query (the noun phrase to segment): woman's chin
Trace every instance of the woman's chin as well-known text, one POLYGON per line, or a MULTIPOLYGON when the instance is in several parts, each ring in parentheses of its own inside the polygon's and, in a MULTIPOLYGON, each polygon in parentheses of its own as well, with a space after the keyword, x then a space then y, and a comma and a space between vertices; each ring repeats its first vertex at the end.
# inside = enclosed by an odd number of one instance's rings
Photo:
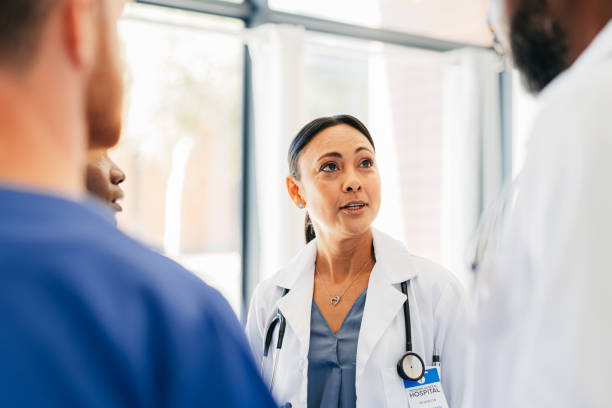
POLYGON ((372 224, 372 220, 353 220, 353 222, 345 223, 344 228, 345 232, 349 235, 353 235, 355 236, 360 235, 369 231, 372 224))

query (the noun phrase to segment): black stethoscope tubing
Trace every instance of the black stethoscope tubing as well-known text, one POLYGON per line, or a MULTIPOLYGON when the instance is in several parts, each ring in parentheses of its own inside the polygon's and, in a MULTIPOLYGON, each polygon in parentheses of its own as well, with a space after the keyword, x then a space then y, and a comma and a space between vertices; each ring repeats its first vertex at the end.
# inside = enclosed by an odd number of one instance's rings
POLYGON ((405 328, 406 347, 406 351, 408 352, 412 351, 411 323, 410 316, 409 301, 408 296, 407 285, 407 281, 401 283, 401 289, 403 294, 406 295, 406 299, 403 305, 404 312, 405 328))
MULTIPOLYGON (((284 316, 277 307, 275 315, 271 320, 268 326, 266 333, 263 356, 267 358, 269 350, 272 341, 273 335, 276 325, 280 323, 278 336, 277 341, 276 349, 281 350, 286 326, 286 320, 284 316)), ((285 296, 289 291, 289 289, 284 288, 281 296, 285 296)))
POLYGON ((405 334, 406 344, 405 348, 406 352, 400 359, 397 364, 398 375, 405 380, 418 381, 424 376, 425 370, 425 365, 423 359, 416 353, 412 352, 412 346, 411 325, 407 281, 405 281, 400 284, 402 293, 407 297, 403 305, 405 325, 405 334), (408 360, 412 361, 418 365, 417 375, 411 375, 405 371, 404 367, 408 360))
MULTIPOLYGON (((268 357, 270 346, 272 342, 274 331, 278 323, 279 325, 279 329, 274 360, 274 366, 270 386, 270 392, 272 392, 274 385, 278 362, 284 338, 286 326, 286 319, 277 306, 275 315, 271 320, 268 326, 266 333, 262 360, 261 363, 261 373, 263 377, 263 371, 265 359, 268 357)), ((281 297, 283 297, 290 291, 287 288, 283 288, 281 297)))

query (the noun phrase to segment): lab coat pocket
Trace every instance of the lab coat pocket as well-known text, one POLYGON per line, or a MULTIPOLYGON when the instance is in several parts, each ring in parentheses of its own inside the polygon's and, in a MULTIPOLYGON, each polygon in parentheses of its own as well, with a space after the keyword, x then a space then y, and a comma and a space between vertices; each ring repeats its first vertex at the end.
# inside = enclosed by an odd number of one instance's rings
POLYGON ((389 408, 404 407, 409 407, 403 381, 399 376, 396 367, 391 368, 386 368, 382 370, 382 378, 384 386, 385 403, 385 407, 389 408))

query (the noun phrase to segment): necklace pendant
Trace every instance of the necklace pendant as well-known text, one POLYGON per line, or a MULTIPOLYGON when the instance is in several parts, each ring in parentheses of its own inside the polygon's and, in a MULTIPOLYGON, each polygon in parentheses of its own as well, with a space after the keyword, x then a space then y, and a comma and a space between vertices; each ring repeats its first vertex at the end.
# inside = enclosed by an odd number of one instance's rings
POLYGON ((340 302, 341 298, 340 296, 336 296, 334 297, 330 297, 330 301, 333 306, 335 306, 340 302))

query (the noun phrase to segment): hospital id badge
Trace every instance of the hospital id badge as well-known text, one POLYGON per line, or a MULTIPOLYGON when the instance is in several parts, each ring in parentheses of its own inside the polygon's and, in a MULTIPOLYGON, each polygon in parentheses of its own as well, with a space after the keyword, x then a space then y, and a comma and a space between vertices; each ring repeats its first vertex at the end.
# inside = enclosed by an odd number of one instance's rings
POLYGON ((408 397, 409 407, 412 408, 448 408, 448 404, 443 391, 439 375, 439 367, 427 367, 423 377, 417 381, 404 380, 404 387, 408 397))

